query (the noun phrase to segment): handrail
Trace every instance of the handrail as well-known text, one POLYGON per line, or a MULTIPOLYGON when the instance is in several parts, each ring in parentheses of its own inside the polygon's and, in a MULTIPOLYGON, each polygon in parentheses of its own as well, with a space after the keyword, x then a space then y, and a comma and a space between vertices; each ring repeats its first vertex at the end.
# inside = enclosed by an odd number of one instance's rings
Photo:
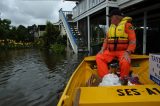
MULTIPOLYGON (((89 2, 86 1, 88 0, 83 0, 85 1, 82 1, 72 9, 73 13, 73 18, 74 18, 80 15, 93 8, 106 1, 107 0, 89 0, 89 2), (87 7, 88 7, 88 8, 87 9, 87 7)), ((111 0, 109 0, 111 1, 113 1, 111 0)), ((114 1, 116 0, 113 0, 114 1)))
POLYGON ((96 7, 104 2, 108 1, 107 2, 107 3, 116 4, 120 2, 124 2, 129 1, 131 0, 118 0, 120 1, 116 0, 89 0, 87 3, 87 0, 82 0, 84 1, 80 1, 79 4, 78 4, 72 9, 73 13, 73 18, 75 18, 79 16, 92 9, 96 7))
POLYGON ((78 53, 77 45, 76 40, 76 39, 73 34, 71 30, 70 25, 68 23, 64 13, 63 12, 61 8, 59 11, 60 19, 61 19, 66 30, 67 36, 68 37, 74 52, 77 53, 78 53))
POLYGON ((69 14, 73 15, 73 12, 71 11, 63 11, 63 12, 65 16, 65 17, 69 14))

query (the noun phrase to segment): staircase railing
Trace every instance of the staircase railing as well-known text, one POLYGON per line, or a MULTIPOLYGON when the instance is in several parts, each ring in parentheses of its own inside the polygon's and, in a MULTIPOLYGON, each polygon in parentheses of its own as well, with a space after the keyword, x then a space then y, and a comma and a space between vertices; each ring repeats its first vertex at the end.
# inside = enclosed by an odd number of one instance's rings
POLYGON ((61 8, 59 11, 59 17, 61 21, 62 21, 64 26, 66 30, 67 36, 68 37, 73 50, 75 53, 78 53, 78 48, 76 42, 76 40, 72 32, 69 24, 66 18, 64 13, 63 12, 61 8))

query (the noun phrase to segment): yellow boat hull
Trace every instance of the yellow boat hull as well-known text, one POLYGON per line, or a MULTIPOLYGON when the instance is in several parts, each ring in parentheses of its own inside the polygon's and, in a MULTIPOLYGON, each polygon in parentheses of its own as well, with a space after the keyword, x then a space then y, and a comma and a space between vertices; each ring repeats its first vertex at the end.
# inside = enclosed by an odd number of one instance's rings
POLYGON ((58 106, 143 106, 141 105, 150 106, 160 106, 160 87, 149 79, 149 63, 148 56, 144 55, 133 55, 131 56, 132 60, 131 70, 132 70, 134 74, 138 75, 140 81, 143 85, 122 86, 110 86, 102 87, 96 86, 98 80, 97 69, 92 68, 92 66, 96 65, 95 58, 95 56, 86 57, 80 64, 72 75, 60 99, 57 105, 58 106))

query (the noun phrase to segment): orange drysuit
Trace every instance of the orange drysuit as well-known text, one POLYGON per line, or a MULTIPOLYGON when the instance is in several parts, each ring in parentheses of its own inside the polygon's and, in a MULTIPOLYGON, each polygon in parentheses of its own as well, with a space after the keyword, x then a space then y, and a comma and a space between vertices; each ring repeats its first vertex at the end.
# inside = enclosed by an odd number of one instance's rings
POLYGON ((103 45, 103 48, 105 48, 104 52, 101 55, 99 52, 96 56, 96 60, 98 69, 98 73, 101 78, 103 78, 104 75, 109 73, 107 63, 111 62, 115 57, 118 58, 120 67, 120 77, 124 78, 122 77, 128 76, 130 68, 130 57, 128 61, 126 58, 124 58, 125 53, 129 51, 130 52, 134 52, 136 45, 136 37, 135 32, 131 23, 130 24, 131 18, 127 17, 124 17, 118 26, 113 26, 111 25, 107 34, 106 40, 105 38, 103 45))

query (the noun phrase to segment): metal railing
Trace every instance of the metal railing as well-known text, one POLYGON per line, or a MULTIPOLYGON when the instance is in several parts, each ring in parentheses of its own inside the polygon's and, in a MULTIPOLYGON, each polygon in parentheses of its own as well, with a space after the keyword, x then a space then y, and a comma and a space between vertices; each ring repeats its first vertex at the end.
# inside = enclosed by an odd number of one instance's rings
POLYGON ((78 3, 80 4, 78 4, 74 7, 72 11, 73 11, 73 18, 77 17, 78 16, 91 9, 99 5, 104 2, 109 1, 106 3, 116 3, 120 1, 123 1, 121 0, 82 0, 78 3))
POLYGON ((68 23, 67 18, 66 20, 67 13, 72 13, 68 11, 67 12, 65 11, 63 12, 61 8, 59 11, 59 19, 62 21, 64 26, 66 30, 67 36, 69 39, 69 40, 74 52, 77 53, 78 53, 77 45, 76 40, 72 32, 69 24, 68 23))
POLYGON ((130 1, 132 0, 118 0, 118 5, 124 4, 125 3, 130 1))
MULTIPOLYGON (((62 11, 64 15, 67 19, 67 21, 69 17, 68 16, 70 15, 72 19, 73 15, 73 11, 62 11)), ((59 20, 60 18, 60 12, 59 14, 59 20)), ((61 8, 59 11, 62 10, 61 8)))
POLYGON ((89 9, 94 7, 99 4, 107 0, 89 0, 89 9))
POLYGON ((74 18, 80 15, 81 14, 82 14, 92 8, 105 1, 107 0, 82 0, 78 5, 73 8, 73 18, 74 18))

